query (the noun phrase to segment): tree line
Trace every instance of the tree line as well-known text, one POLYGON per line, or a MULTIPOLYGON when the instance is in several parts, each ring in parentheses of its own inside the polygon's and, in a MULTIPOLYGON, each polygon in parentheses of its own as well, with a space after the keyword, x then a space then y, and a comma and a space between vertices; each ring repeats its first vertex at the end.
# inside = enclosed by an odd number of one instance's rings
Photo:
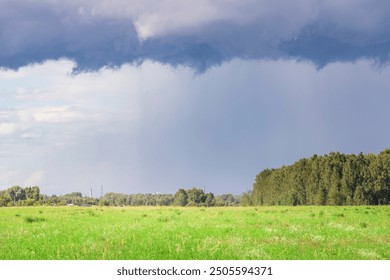
POLYGON ((148 193, 150 194, 131 194, 115 193, 111 192, 106 194, 101 198, 99 199, 98 204, 102 206, 184 206, 202 206, 206 207, 219 206, 239 206, 241 196, 230 194, 215 195, 212 193, 205 193, 203 188, 195 188, 188 189, 180 189, 174 194, 148 193))
POLYGON ((83 196, 81 192, 74 192, 63 195, 55 195, 49 196, 40 193, 40 188, 37 186, 23 188, 19 186, 14 186, 0 192, 0 207, 13 206, 29 206, 48 205, 55 206, 68 205, 89 206, 93 205, 106 206, 203 206, 207 207, 216 206, 236 206, 240 205, 240 196, 231 194, 214 195, 213 193, 206 193, 200 188, 185 189, 180 189, 174 194, 162 194, 158 193, 140 194, 127 194, 110 192, 99 198, 95 198, 87 196, 83 196))
POLYGON ((0 207, 15 206, 28 206, 51 205, 67 205, 71 204, 76 205, 97 205, 100 199, 92 198, 87 196, 83 196, 81 192, 74 192, 67 194, 58 196, 54 195, 50 196, 40 193, 40 189, 38 186, 26 187, 14 186, 0 192, 0 207))
MULTIPOLYGON (((283 166, 277 169, 266 169, 260 172, 256 177, 250 197, 250 203, 254 205, 375 205, 390 204, 390 150, 388 149, 381 152, 377 155, 371 154, 345 154, 333 152, 323 156, 314 155, 310 158, 304 158, 289 166, 283 166)), ((245 198, 248 199, 248 193, 245 198)))

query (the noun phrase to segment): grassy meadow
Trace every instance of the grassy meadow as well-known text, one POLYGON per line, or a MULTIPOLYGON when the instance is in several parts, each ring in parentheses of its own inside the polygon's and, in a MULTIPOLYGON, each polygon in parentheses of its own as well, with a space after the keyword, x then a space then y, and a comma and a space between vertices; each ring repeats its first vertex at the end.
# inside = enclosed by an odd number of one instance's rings
POLYGON ((276 259, 317 260, 360 259, 369 260, 390 259, 390 206, 356 206, 340 207, 320 206, 290 207, 277 206, 271 207, 191 208, 155 207, 46 207, 0 208, 0 259, 65 260, 69 259, 78 260, 92 259, 107 260, 143 259, 148 260, 171 259, 276 259))

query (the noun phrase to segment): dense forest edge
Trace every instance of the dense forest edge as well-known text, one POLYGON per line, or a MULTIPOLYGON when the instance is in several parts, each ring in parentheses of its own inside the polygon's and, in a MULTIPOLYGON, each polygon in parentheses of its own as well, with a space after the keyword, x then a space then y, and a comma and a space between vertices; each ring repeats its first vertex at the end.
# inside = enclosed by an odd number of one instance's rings
POLYGON ((259 173, 256 177, 251 196, 253 205, 386 205, 390 203, 390 150, 386 149, 377 155, 371 154, 365 155, 361 153, 358 155, 333 152, 323 156, 314 155, 310 158, 301 159, 290 166, 286 166, 276 169, 266 169, 259 173))
POLYGON ((207 207, 218 206, 283 205, 390 205, 390 149, 386 149, 378 154, 345 154, 334 152, 322 156, 314 155, 310 158, 303 158, 291 165, 275 169, 266 169, 257 174, 252 190, 238 195, 229 194, 215 195, 211 193, 206 193, 203 188, 180 189, 174 194, 137 194, 107 193, 99 198, 94 198, 90 196, 83 196, 81 192, 73 192, 69 194, 48 196, 40 193, 40 188, 36 186, 26 187, 14 186, 0 192, 0 207, 14 206, 65 205, 92 206, 90 205, 109 206, 201 206, 207 207))

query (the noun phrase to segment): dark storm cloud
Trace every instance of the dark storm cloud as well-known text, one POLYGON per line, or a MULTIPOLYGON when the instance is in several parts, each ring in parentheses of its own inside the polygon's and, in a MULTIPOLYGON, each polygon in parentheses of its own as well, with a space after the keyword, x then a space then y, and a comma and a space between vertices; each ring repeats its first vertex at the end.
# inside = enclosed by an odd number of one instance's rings
POLYGON ((356 31, 346 30, 342 28, 329 26, 324 26, 320 23, 316 23, 305 27, 296 38, 279 43, 280 50, 288 57, 292 57, 301 60, 311 61, 319 67, 323 67, 332 62, 352 62, 361 59, 371 59, 380 64, 385 64, 389 61, 390 47, 390 29, 380 34, 366 34, 356 31))
POLYGON ((132 25, 128 20, 96 18, 92 20, 79 16, 76 10, 71 13, 62 12, 49 5, 37 4, 33 2, 25 3, 17 2, 9 4, 7 0, 7 8, 1 12, 0 23, 0 66, 7 68, 17 68, 32 63, 39 63, 50 59, 69 58, 75 60, 82 69, 96 69, 106 66, 118 65, 134 59, 131 55, 137 47, 136 43, 136 33, 132 25))
MULTIPOLYGON (((201 14, 194 19, 194 23, 181 26, 181 20, 172 20, 167 24, 157 16, 152 17, 156 22, 141 19, 149 13, 139 8, 131 13, 123 15, 117 12, 91 14, 83 11, 95 3, 88 1, 71 1, 69 5, 54 1, 14 1, 2 0, 1 4, 0 19, 0 67, 15 69, 28 64, 41 62, 51 59, 68 58, 77 62, 79 70, 94 70, 106 66, 113 67, 128 63, 139 63, 148 59, 171 65, 186 65, 200 71, 234 58, 249 59, 270 59, 289 58, 310 61, 320 67, 334 61, 354 61, 361 58, 372 59, 381 63, 388 63, 390 48, 390 22, 388 18, 389 4, 385 1, 328 1, 324 4, 320 1, 309 1, 301 0, 294 4, 297 8, 291 8, 288 1, 276 1, 274 5, 266 1, 253 2, 248 0, 248 7, 242 10, 239 18, 244 18, 247 13, 249 20, 237 20, 238 15, 230 16, 231 11, 224 10, 215 20, 204 20, 201 14), (145 36, 141 33, 144 27, 160 30, 145 36), (313 7, 306 10, 306 6, 313 7), (160 21, 162 27, 158 29, 160 21)), ((131 7, 135 2, 114 1, 112 6, 131 7)), ((215 10, 222 9, 223 3, 218 2, 215 10)), ((173 5, 175 1, 168 1, 168 6, 173 5)), ((165 14, 164 20, 170 16, 165 14)))

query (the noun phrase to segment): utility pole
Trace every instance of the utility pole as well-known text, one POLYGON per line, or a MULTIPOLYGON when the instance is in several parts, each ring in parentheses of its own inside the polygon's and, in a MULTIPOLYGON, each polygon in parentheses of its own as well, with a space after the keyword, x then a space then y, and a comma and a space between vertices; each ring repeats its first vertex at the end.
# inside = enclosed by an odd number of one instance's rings
POLYGON ((100 198, 104 197, 103 196, 103 186, 101 186, 101 193, 100 198))

